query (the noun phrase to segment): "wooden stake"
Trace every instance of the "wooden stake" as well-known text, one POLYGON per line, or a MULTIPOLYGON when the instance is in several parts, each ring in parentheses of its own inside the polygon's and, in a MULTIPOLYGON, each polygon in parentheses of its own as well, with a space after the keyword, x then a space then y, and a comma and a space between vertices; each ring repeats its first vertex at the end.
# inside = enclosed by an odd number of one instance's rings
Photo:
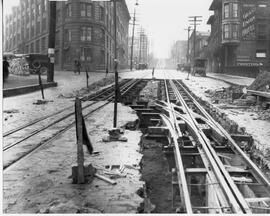
POLYGON ((76 126, 77 144, 77 154, 78 172, 78 179, 77 183, 80 184, 84 183, 85 182, 84 175, 84 161, 83 142, 83 132, 82 117, 83 119, 82 112, 81 102, 78 97, 77 99, 76 97, 75 106, 76 126))

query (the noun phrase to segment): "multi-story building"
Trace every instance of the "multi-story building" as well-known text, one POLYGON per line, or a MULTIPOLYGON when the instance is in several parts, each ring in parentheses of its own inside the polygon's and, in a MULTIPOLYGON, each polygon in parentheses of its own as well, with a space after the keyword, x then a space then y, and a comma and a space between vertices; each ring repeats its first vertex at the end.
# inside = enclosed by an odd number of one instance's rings
POLYGON ((210 64, 209 70, 213 72, 223 72, 238 75, 251 76, 255 77, 259 71, 259 67, 270 68, 270 4, 269 0, 213 0, 209 10, 214 11, 214 14, 209 18, 208 22, 211 26, 211 34, 209 40, 209 48, 208 57, 210 64))
MULTIPOLYGON (((210 32, 206 32, 196 31, 195 44, 195 58, 206 58, 206 50, 208 43, 208 39, 210 35, 210 32)), ((194 58, 194 31, 193 31, 189 39, 189 58, 191 63, 193 62, 194 58)))
POLYGON ((182 63, 186 62, 187 56, 187 41, 183 41, 179 40, 177 41, 173 44, 173 45, 171 49, 171 57, 173 61, 176 65, 178 63, 182 63))
MULTIPOLYGON (((63 2, 57 2, 56 19, 55 52, 55 67, 72 71, 75 59, 80 59, 83 66, 89 66, 91 70, 98 70, 107 68, 112 69, 114 60, 114 30, 113 7, 113 3, 109 2, 96 2, 88 0, 70 0, 63 2)), ((20 53, 38 53, 47 54, 48 50, 49 11, 49 0, 20 0, 19 6, 13 7, 12 14, 5 16, 4 35, 4 51, 20 53)), ((117 48, 119 68, 128 68, 128 30, 130 17, 128 9, 125 1, 119 1, 117 4, 117 48)))

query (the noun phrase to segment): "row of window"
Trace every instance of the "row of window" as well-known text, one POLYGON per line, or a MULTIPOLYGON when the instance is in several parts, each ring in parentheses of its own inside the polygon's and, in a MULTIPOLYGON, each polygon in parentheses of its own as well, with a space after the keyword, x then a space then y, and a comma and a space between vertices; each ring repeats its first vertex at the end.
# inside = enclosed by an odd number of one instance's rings
MULTIPOLYGON (((90 3, 80 3, 80 16, 82 17, 86 17, 93 18, 94 12, 94 8, 92 4, 90 3)), ((104 7, 100 6, 98 8, 97 14, 98 20, 103 21, 104 21, 105 17, 105 12, 104 7)), ((71 17, 72 15, 72 8, 71 4, 67 4, 66 7, 66 17, 71 17)))
POLYGON ((239 8, 238 3, 224 3, 224 13, 223 17, 226 19, 227 18, 238 18, 239 14, 239 8))
POLYGON ((239 25, 237 24, 224 24, 223 27, 223 39, 238 39, 239 37, 239 25))

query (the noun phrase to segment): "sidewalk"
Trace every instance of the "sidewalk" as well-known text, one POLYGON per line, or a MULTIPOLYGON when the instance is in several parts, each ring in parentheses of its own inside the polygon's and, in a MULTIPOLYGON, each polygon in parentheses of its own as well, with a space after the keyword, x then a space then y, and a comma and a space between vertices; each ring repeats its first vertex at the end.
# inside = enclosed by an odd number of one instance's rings
POLYGON ((251 85, 255 78, 243 77, 230 75, 218 73, 207 73, 207 77, 213 78, 214 79, 223 81, 230 84, 234 84, 238 85, 247 86, 251 85))

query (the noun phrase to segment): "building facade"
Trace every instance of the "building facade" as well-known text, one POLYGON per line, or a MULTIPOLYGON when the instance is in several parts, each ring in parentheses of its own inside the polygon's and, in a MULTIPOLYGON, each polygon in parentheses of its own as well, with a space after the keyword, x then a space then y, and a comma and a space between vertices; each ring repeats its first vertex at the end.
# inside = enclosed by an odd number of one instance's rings
POLYGON ((260 67, 270 69, 270 4, 269 0, 213 0, 209 10, 214 11, 214 14, 209 18, 208 23, 211 27, 211 34, 208 41, 208 47, 209 70, 213 72, 222 72, 237 75, 243 75, 255 77, 258 72, 260 67))
POLYGON ((210 32, 206 32, 196 31, 195 44, 194 41, 194 31, 193 31, 189 39, 189 57, 188 57, 191 63, 193 62, 194 58, 206 58, 206 55, 208 43, 208 39, 210 35, 210 32), (195 57, 194 54, 194 44, 195 46, 195 57))
MULTIPOLYGON (((72 70, 74 66, 74 60, 79 58, 83 66, 87 66, 92 70, 103 70, 106 68, 113 69, 114 55, 114 31, 113 2, 96 2, 88 0, 69 0, 64 2, 57 2, 56 17, 55 54, 55 67, 61 69, 72 70)), ((4 34, 4 52, 29 53, 38 53, 47 54, 48 50, 49 14, 49 0, 20 0, 19 7, 14 7, 11 14, 5 17, 4 34)), ((119 69, 128 67, 128 30, 130 17, 128 9, 125 1, 117 2, 117 49, 119 65, 119 69)))
POLYGON ((175 64, 180 63, 185 63, 187 60, 187 41, 177 40, 179 41, 176 41, 173 45, 171 49, 171 58, 175 64))

